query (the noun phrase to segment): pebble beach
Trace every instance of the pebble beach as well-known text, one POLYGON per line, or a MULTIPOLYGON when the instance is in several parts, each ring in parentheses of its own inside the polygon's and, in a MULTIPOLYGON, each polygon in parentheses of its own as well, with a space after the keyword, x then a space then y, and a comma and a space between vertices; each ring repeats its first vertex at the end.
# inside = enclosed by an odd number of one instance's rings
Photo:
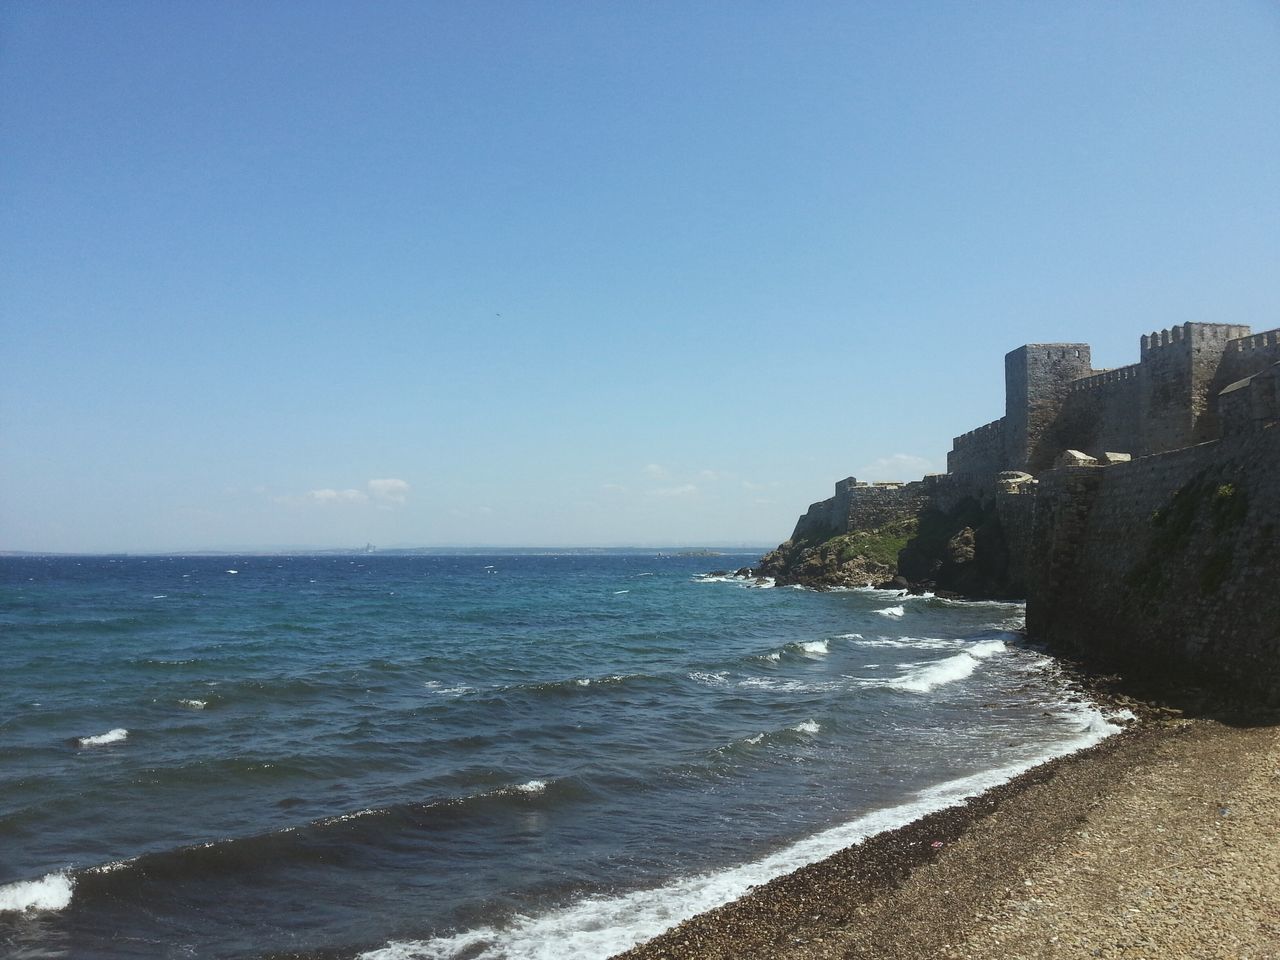
POLYGON ((952 960, 1061 957, 1146 958, 1280 958, 1280 727, 1269 721, 1194 719, 1157 712, 1091 749, 1047 763, 970 800, 879 836, 757 888, 736 902, 692 919, 621 956, 629 960, 684 960, 688 958, 948 958, 952 960))

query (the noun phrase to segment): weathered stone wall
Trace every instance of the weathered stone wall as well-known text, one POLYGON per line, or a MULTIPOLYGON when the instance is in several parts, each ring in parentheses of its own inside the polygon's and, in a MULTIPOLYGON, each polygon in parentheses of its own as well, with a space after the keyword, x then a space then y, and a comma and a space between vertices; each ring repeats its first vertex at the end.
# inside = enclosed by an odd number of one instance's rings
POLYGON ((918 515, 928 501, 927 485, 920 481, 902 484, 876 484, 860 483, 852 476, 836 483, 834 497, 811 505, 798 522, 791 537, 792 541, 807 540, 813 542, 857 530, 877 529, 890 523, 918 515))
POLYGON ((953 439, 953 449, 948 453, 947 464, 948 475, 981 475, 990 476, 1004 469, 1005 447, 1005 419, 1001 418, 953 439))
POLYGON ((1228 345, 1248 333, 1249 327, 1240 325, 1188 323, 1141 337, 1141 358, 1139 366, 1139 446, 1134 452, 1142 455, 1178 449, 1219 436, 1215 397, 1221 388, 1228 345))
POLYGON ((1059 451, 1073 449, 1098 457, 1106 451, 1133 453, 1139 448, 1140 424, 1138 416, 1139 399, 1139 364, 1099 372, 1075 381, 1070 385, 1058 418, 1049 435, 1053 447, 1059 451))
POLYGON ((1262 372, 1280 361, 1280 329, 1275 329, 1230 340, 1226 343, 1221 365, 1211 390, 1215 393, 1238 381, 1262 372))
POLYGON ((1005 434, 1006 442, 1003 469, 1037 472, 1050 466, 1059 451, 1053 448, 1050 434, 1073 381, 1092 373, 1089 344, 1057 344, 1029 344, 1008 353, 1005 358, 1006 396, 1005 434))
POLYGON ((1106 467, 1065 468, 1042 474, 1036 494, 1028 572, 1028 629, 1032 637, 1139 676, 1175 675, 1223 684, 1248 697, 1280 703, 1280 550, 1280 427, 1275 426, 1231 438, 1106 467))
POLYGON ((1036 474, 1050 467, 1062 450, 1077 449, 1096 457, 1108 450, 1142 456, 1178 449, 1222 436, 1225 431, 1219 417, 1219 393, 1229 385, 1262 372, 1280 360, 1280 329, 1252 335, 1245 325, 1188 323, 1140 337, 1141 362, 1107 371, 1092 371, 1087 344, 1030 344, 1005 355, 1006 417, 955 438, 948 460, 949 473, 990 475, 1001 470, 1026 470, 1036 474))

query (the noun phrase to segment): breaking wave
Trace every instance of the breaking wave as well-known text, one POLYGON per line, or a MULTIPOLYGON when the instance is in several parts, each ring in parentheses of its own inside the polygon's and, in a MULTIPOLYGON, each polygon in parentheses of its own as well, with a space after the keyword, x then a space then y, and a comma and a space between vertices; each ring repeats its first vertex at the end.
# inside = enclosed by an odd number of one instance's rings
POLYGON ((77 738, 77 744, 81 747, 89 747, 105 745, 125 740, 128 735, 128 730, 124 728, 115 728, 103 734, 77 738))
POLYGON ((635 891, 620 896, 590 897, 536 916, 517 915, 505 926, 483 926, 452 935, 417 941, 395 941, 360 955, 361 960, 508 960, 514 956, 534 960, 588 960, 620 953, 657 935, 691 917, 741 897, 751 889, 884 831, 890 830, 957 803, 1008 780, 1045 761, 1090 746, 1122 729, 1093 709, 1081 710, 1081 726, 1075 737, 1045 750, 1041 755, 940 784, 921 791, 903 803, 876 810, 803 839, 761 859, 722 870, 682 878, 663 886, 635 891))
POLYGON ((14 882, 0 887, 0 912, 55 911, 63 909, 69 905, 72 899, 74 882, 66 873, 53 873, 36 880, 14 882))

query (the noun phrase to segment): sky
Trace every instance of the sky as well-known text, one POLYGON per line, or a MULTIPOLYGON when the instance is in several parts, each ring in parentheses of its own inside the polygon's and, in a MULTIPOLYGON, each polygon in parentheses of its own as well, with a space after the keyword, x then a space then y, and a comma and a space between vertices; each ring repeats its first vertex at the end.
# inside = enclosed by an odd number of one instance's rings
POLYGON ((0 550, 91 552, 364 546, 774 545, 838 479, 904 480, 943 470, 951 437, 1003 415, 1002 354, 1025 342, 1090 342, 1098 368, 1137 361, 1139 334, 1193 320, 1280 327, 1280 5, 1272 2, 877 3, 649 2, 8 2, 0 5, 0 550))

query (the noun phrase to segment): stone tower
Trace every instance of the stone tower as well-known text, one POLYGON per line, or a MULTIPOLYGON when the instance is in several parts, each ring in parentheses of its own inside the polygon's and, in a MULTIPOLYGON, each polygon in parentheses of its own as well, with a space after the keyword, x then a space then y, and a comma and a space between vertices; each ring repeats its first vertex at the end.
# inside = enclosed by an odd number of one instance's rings
POLYGON ((1037 473, 1051 466, 1058 452, 1045 436, 1055 424, 1072 381, 1092 373, 1090 345, 1081 343, 1056 343, 1052 344, 1027 344, 1012 351, 1005 356, 1006 400, 1004 468, 1037 473))

